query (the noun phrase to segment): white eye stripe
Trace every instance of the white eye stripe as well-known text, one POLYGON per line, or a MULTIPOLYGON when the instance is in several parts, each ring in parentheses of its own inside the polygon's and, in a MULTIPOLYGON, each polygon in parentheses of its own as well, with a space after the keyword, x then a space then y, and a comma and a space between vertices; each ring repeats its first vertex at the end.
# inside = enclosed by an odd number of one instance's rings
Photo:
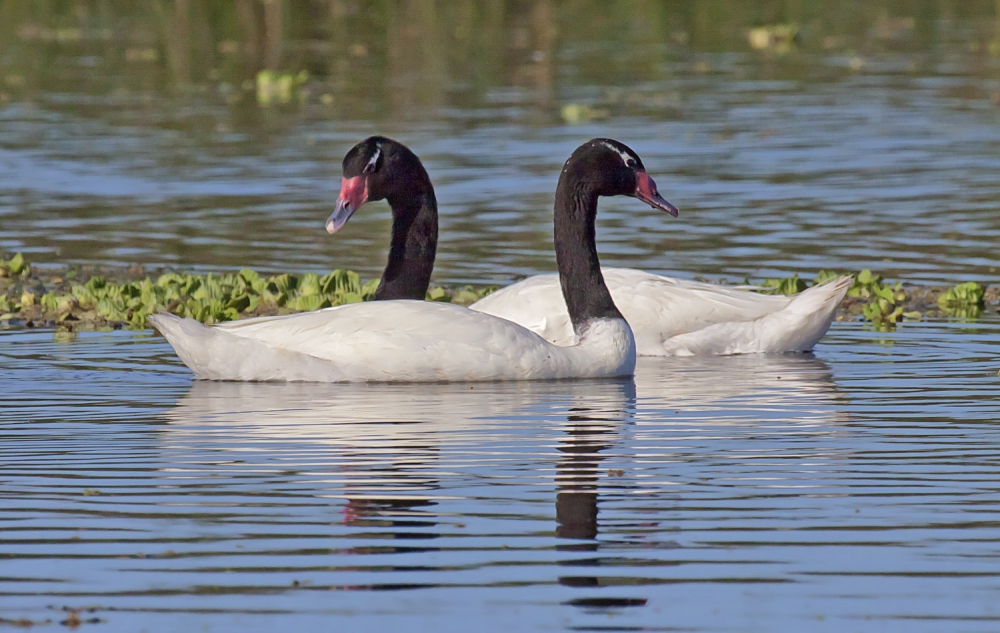
POLYGON ((365 168, 366 172, 374 169, 376 163, 381 153, 381 145, 377 143, 376 146, 376 151, 372 157, 369 161, 365 168))
POLYGON ((607 142, 602 141, 601 144, 611 150, 617 153, 622 159, 624 163, 627 167, 633 167, 636 163, 634 158, 626 152, 611 144, 607 142))

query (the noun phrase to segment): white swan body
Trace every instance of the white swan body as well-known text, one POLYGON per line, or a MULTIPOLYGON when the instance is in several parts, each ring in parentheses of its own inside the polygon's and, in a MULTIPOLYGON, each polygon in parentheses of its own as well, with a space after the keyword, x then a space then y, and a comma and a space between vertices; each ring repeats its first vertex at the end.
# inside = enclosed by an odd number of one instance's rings
MULTIPOLYGON (((827 284, 810 288, 794 296, 768 295, 706 283, 668 278, 633 269, 603 268, 602 272, 615 304, 632 327, 639 355, 662 356, 717 355, 774 352, 798 352, 810 350, 829 328, 837 307, 852 284, 852 277, 845 276, 827 284)), ((471 309, 513 321, 558 345, 569 344, 574 336, 557 274, 544 274, 531 277, 489 295, 472 305, 471 309)))
POLYGON ((210 326, 166 313, 149 317, 183 361, 199 378, 212 380, 358 382, 415 382, 526 380, 632 376, 635 367, 635 343, 629 325, 623 319, 596 319, 586 324, 577 343, 566 346, 555 345, 515 323, 455 305, 420 301, 399 300, 350 304, 308 313, 251 319, 210 326))

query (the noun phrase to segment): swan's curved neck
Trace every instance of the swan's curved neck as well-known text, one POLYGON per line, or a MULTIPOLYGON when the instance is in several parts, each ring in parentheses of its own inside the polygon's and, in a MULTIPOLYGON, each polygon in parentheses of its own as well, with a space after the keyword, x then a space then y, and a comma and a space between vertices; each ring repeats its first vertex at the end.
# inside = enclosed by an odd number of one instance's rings
POLYGON ((624 318, 615 305, 602 275, 596 248, 595 229, 598 195, 590 183, 577 181, 564 173, 560 179, 556 192, 554 226, 554 240, 557 263, 563 295, 576 333, 580 336, 592 320, 607 318, 624 318))
POLYGON ((402 299, 425 300, 435 259, 438 233, 438 218, 435 194, 425 173, 422 183, 418 179, 413 189, 387 198, 393 212, 392 236, 388 262, 372 300, 391 300, 402 299))

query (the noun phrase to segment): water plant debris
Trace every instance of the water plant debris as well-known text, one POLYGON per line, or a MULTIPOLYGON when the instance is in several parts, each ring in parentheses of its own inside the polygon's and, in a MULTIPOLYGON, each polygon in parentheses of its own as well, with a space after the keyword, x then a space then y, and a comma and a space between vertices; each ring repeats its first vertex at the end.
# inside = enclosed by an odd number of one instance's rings
MULTIPOLYGON (((142 267, 118 268, 84 267, 34 267, 19 253, 6 260, 0 257, 0 327, 49 327, 61 332, 115 329, 146 329, 148 316, 162 310, 209 324, 251 317, 302 312, 371 299, 378 284, 378 279, 363 281, 355 271, 338 269, 323 275, 315 273, 263 275, 246 267, 236 272, 200 274, 166 271, 149 276, 142 267)), ((866 269, 855 273, 820 271, 810 283, 795 273, 789 277, 765 279, 755 287, 761 292, 790 295, 843 274, 854 274, 855 281, 838 313, 838 319, 862 319, 878 330, 891 330, 900 322, 929 316, 974 319, 1000 303, 1000 287, 987 287, 974 281, 951 286, 910 286, 885 281, 882 276, 866 269)), ((434 286, 427 291, 427 300, 469 305, 496 289, 492 287, 456 287, 434 286)))
MULTIPOLYGON (((170 271, 148 277, 141 268, 119 269, 90 269, 32 270, 19 253, 8 261, 0 261, 0 266, 11 273, 0 278, 0 326, 55 327, 64 330, 129 329, 145 329, 149 315, 162 311, 188 317, 210 324, 250 317, 310 311, 370 299, 377 288, 378 278, 363 283, 356 272, 338 269, 324 275, 313 273, 263 276, 248 268, 228 273, 202 275, 170 271)), ((427 294, 427 300, 471 304, 494 289, 465 287, 457 288, 432 287, 427 294)))

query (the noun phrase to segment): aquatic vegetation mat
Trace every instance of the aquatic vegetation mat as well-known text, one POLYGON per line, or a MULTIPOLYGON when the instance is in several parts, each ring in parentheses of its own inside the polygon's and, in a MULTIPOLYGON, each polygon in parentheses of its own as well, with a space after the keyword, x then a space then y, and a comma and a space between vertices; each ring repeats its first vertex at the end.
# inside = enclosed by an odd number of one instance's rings
MULTIPOLYGON (((0 327, 55 327, 66 330, 147 329, 149 316, 164 311, 210 324, 250 317, 304 312, 372 299, 379 279, 363 281, 355 271, 338 269, 323 275, 317 273, 262 275, 247 267, 235 272, 201 275, 169 270, 148 276, 142 267, 120 268, 77 267, 34 269, 19 252, 8 260, 0 259, 0 327)), ((925 316, 948 316, 975 320, 987 309, 1000 303, 1000 288, 988 288, 976 282, 961 283, 953 287, 893 285, 868 269, 856 273, 820 271, 810 283, 796 275, 785 278, 768 278, 756 286, 759 292, 790 295, 845 274, 853 274, 855 281, 839 310, 838 319, 862 319, 878 330, 891 330, 902 320, 917 320, 925 316)), ((427 300, 469 305, 493 291, 495 287, 456 287, 434 286, 427 291, 427 300)))
MULTIPOLYGON (((142 268, 33 270, 20 254, 0 264, 0 325, 55 326, 65 329, 146 328, 148 316, 164 311, 210 324, 250 317, 304 312, 371 299, 378 285, 378 278, 363 282, 356 272, 338 269, 324 275, 313 273, 263 276, 248 268, 229 273, 200 275, 177 272, 164 272, 156 276, 144 276, 142 268)), ((427 294, 427 300, 471 304, 494 289, 469 287, 453 288, 432 287, 427 294)))

